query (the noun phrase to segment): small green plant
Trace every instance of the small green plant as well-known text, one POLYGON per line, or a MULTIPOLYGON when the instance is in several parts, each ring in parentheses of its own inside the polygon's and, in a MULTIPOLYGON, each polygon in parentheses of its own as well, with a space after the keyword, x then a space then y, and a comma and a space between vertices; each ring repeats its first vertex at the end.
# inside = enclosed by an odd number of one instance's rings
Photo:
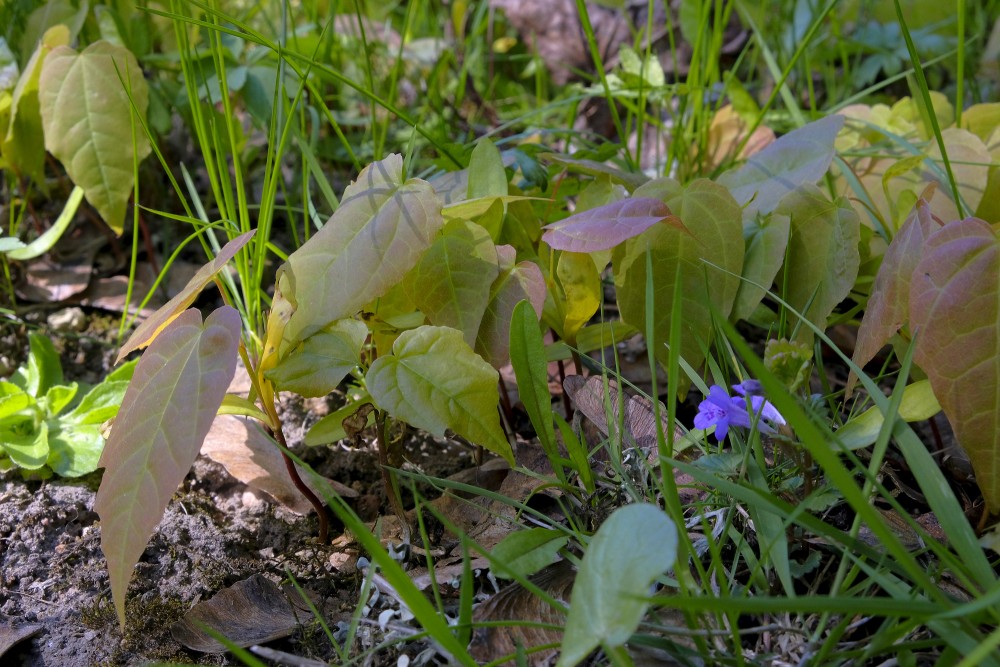
POLYGON ((14 373, 10 380, 0 382, 0 472, 18 468, 36 478, 45 478, 55 474, 68 477, 77 477, 95 471, 104 445, 102 425, 116 415, 135 366, 134 362, 126 363, 110 374, 100 384, 90 387, 76 382, 65 384, 59 356, 52 343, 47 337, 37 333, 30 333, 30 352, 27 362, 14 373))

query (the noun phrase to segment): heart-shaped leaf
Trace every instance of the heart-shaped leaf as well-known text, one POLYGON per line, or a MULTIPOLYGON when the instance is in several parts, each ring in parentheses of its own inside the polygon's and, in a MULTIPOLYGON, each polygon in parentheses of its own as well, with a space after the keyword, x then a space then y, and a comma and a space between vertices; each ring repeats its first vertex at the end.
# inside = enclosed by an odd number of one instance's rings
POLYGON ((511 246, 498 246, 497 250, 501 265, 501 272, 491 287, 489 302, 483 315, 475 345, 476 352, 494 368, 505 366, 509 359, 509 335, 511 319, 515 306, 522 300, 528 300, 537 315, 540 319, 546 296, 546 287, 545 280, 540 268, 534 263, 525 261, 514 264, 515 252, 511 246))
POLYGON ((371 365, 366 378, 369 391, 376 404, 396 418, 441 437, 448 427, 474 444, 478 444, 502 456, 513 465, 513 453, 500 427, 498 411, 498 373, 469 347, 457 329, 425 325, 402 333, 393 344, 393 355, 380 357, 371 365))
POLYGON ((786 194, 801 185, 814 183, 824 176, 835 154, 834 141, 845 120, 843 116, 831 115, 808 124, 783 136, 753 156, 739 168, 725 172, 717 180, 718 184, 725 186, 740 205, 745 205, 744 216, 750 219, 758 213, 770 213, 786 194))
POLYGON ((336 322, 308 338, 281 360, 277 366, 265 372, 265 376, 275 384, 278 390, 294 392, 305 397, 324 396, 334 389, 352 369, 360 363, 360 352, 369 331, 363 322, 352 319, 345 319, 336 322))
POLYGON ((459 329, 470 346, 474 345, 483 315, 488 304, 491 286, 499 273, 497 252, 489 234, 483 227, 464 220, 456 220, 445 225, 443 232, 420 260, 406 284, 411 299, 432 324, 459 329))
POLYGON ((630 238, 637 236, 657 223, 666 223, 681 228, 680 221, 662 200, 646 197, 634 197, 587 210, 546 226, 542 240, 554 249, 583 253, 610 249, 630 238))
POLYGON ((671 569, 676 559, 677 545, 677 532, 673 523, 660 508, 650 504, 642 503, 620 507, 604 522, 587 547, 573 589, 561 654, 556 667, 567 667, 579 664, 597 645, 619 646, 625 643, 636 629, 649 604, 645 599, 654 580, 671 569))
POLYGON ((744 222, 744 236, 746 247, 742 277, 733 308, 732 317, 735 320, 749 318, 765 296, 766 291, 772 284, 783 263, 789 238, 790 222, 787 216, 771 214, 761 218, 744 222))
POLYGON ((914 272, 910 292, 910 319, 916 334, 915 361, 926 372, 936 396, 955 431, 958 441, 968 454, 990 512, 1000 511, 1000 356, 1000 240, 989 224, 979 219, 970 218, 948 224, 928 237, 921 259, 914 272))
POLYGON ((45 59, 39 82, 39 101, 45 136, 45 147, 62 162, 73 182, 83 188, 87 199, 97 210, 108 225, 118 234, 122 234, 127 202, 133 190, 133 160, 142 161, 152 150, 144 132, 140 128, 132 139, 132 103, 143 118, 148 107, 148 88, 137 60, 128 49, 103 41, 96 41, 79 54, 67 46, 56 47, 45 59), (122 78, 127 82, 129 92, 123 87, 122 78))
POLYGON ((441 200, 426 181, 413 178, 403 182, 402 156, 394 154, 363 169, 356 181, 346 188, 341 205, 322 228, 308 241, 290 255, 279 278, 280 292, 296 307, 284 329, 284 340, 293 344, 306 338, 333 321, 353 316, 364 306, 384 294, 410 271, 433 242, 443 224, 441 200))
POLYGON ((95 502, 102 526, 101 543, 108 565, 113 596, 120 623, 124 629, 125 594, 134 567, 174 493, 193 463, 209 430, 235 372, 241 325, 239 313, 233 307, 225 306, 209 315, 203 325, 199 311, 191 309, 178 316, 154 341, 138 362, 99 464, 106 469, 95 502))

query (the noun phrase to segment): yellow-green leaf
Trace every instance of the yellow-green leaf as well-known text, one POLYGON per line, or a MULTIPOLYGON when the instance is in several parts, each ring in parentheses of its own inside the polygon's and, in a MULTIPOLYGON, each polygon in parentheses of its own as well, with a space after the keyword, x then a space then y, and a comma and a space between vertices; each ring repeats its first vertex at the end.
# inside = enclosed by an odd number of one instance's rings
POLYGON ((66 46, 54 48, 45 59, 39 83, 39 96, 46 148, 62 162, 73 182, 83 187, 87 199, 117 234, 122 234, 127 202, 133 190, 133 160, 143 160, 152 150, 141 127, 132 142, 132 101, 139 115, 145 116, 148 104, 148 89, 137 61, 129 50, 98 40, 79 53, 66 46), (123 81, 130 87, 131 102, 123 81))

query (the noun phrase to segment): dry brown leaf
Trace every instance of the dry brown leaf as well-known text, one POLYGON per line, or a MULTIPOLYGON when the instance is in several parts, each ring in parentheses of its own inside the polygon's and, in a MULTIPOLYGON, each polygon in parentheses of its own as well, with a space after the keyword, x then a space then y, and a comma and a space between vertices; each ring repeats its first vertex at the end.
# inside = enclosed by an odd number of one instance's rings
POLYGON ((221 591, 209 600, 196 605, 179 621, 171 627, 171 633, 176 641, 188 648, 205 653, 220 653, 226 651, 226 647, 206 632, 204 627, 210 628, 241 647, 264 643, 290 635, 301 622, 308 619, 309 615, 295 609, 278 586, 262 575, 258 574, 221 591))
POLYGON ((0 658, 16 644, 37 634, 45 627, 40 624, 30 624, 16 625, 0 624, 0 658))
MULTIPOLYGON (((296 514, 305 515, 312 511, 312 506, 295 487, 287 471, 279 448, 263 431, 259 425, 244 418, 228 415, 221 415, 216 418, 200 452, 225 467, 232 476, 256 490, 263 491, 296 514)), ((357 491, 337 482, 327 480, 330 490, 346 498, 358 497, 357 491)), ((307 486, 323 499, 323 488, 313 483, 299 467, 300 475, 307 486)))

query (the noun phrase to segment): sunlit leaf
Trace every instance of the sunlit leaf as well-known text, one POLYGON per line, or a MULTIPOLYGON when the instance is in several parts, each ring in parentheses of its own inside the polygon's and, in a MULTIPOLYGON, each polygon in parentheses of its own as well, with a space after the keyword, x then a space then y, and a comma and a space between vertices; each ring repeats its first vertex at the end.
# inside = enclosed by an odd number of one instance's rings
POLYGON ((116 363, 133 351, 148 346, 160 333, 164 328, 190 306, 204 287, 210 283, 214 277, 255 234, 257 230, 252 230, 235 238, 226 244, 215 258, 201 267, 180 292, 144 321, 133 333, 122 347, 116 358, 116 363))
POLYGON ((565 298, 562 334, 565 339, 572 344, 576 338, 576 334, 583 325, 587 323, 597 311, 603 298, 603 289, 596 265, 588 254, 572 252, 561 252, 557 261, 556 276, 565 298))
POLYGON ((352 316, 364 306, 385 293, 411 270, 433 242, 443 223, 440 199, 426 181, 416 179, 402 180, 403 157, 394 154, 363 169, 356 181, 346 188, 339 208, 313 237, 290 255, 279 278, 279 286, 284 296, 295 308, 284 330, 284 340, 293 343, 304 339, 333 321, 352 316))
POLYGON ((910 292, 910 319, 916 334, 915 362, 925 371, 960 444, 969 455, 980 488, 991 513, 1000 509, 1000 349, 1000 242, 991 226, 975 217, 947 224, 927 239, 923 255, 914 272, 910 292))
POLYGON ((447 224, 442 233, 419 261, 406 285, 412 300, 432 324, 451 327, 460 330, 469 346, 474 345, 482 318, 488 304, 491 286, 499 273, 497 252, 488 232, 482 227, 467 221, 457 220, 447 224))
POLYGON ((31 417, 26 417, 20 428, 13 429, 7 428, 0 431, 0 445, 5 453, 17 466, 26 470, 36 470, 45 465, 49 454, 48 429, 47 423, 43 422, 36 427, 32 428, 31 417))
POLYGON ((100 423, 75 426, 52 423, 49 433, 49 452, 46 464, 57 474, 64 477, 76 477, 90 473, 97 469, 100 456, 105 445, 100 423))
POLYGON ((369 391, 375 403, 394 417, 441 437, 449 428, 470 441, 502 456, 513 465, 513 454, 500 426, 498 411, 498 373, 469 347, 458 330, 445 327, 423 326, 400 334, 393 346, 393 355, 379 357, 371 366, 366 377, 369 391))
MULTIPOLYGON (((847 297, 856 280, 860 264, 858 245, 860 237, 860 220, 844 197, 831 202, 817 186, 804 185, 784 197, 775 212, 790 217, 791 233, 786 263, 787 283, 786 300, 799 312, 821 329, 825 329, 827 318, 841 301, 847 297)), ((808 343, 814 338, 810 327, 801 325, 794 340, 808 343)))
POLYGON ((659 223, 664 223, 680 227, 679 221, 663 201, 647 197, 639 198, 633 197, 588 210, 546 226, 542 240, 555 249, 583 253, 609 249, 659 223))
POLYGON ((39 81, 45 57, 56 47, 68 45, 70 41, 70 30, 64 25, 57 25, 47 30, 25 67, 14 89, 11 104, 9 125, 5 136, 0 138, 0 152, 15 170, 29 176, 37 183, 44 185, 45 144, 39 100, 39 81))
POLYGON ((125 594, 133 569, 174 493, 193 463, 235 372, 241 325, 240 315, 233 307, 225 306, 209 315, 203 325, 200 314, 195 308, 182 313, 156 339, 139 360, 99 464, 105 471, 94 507, 100 516, 102 549, 108 562, 112 593, 120 623, 124 628, 125 594))
POLYGON ((275 384, 279 391, 290 391, 305 397, 324 396, 333 390, 350 371, 360 363, 360 352, 369 331, 363 322, 352 319, 344 319, 336 322, 308 338, 284 357, 276 367, 267 371, 264 375, 275 384))
POLYGON ((131 51, 103 41, 96 41, 79 54, 65 45, 53 49, 45 59, 39 83, 39 98, 45 136, 45 147, 61 161, 74 183, 83 187, 87 199, 117 234, 122 234, 127 202, 133 191, 133 160, 143 160, 152 149, 141 127, 132 137, 132 103, 138 114, 145 116, 148 104, 148 88, 139 65, 131 51), (131 103, 122 80, 129 82, 131 103))
POLYGON ((748 217, 772 211, 786 194, 801 185, 815 183, 826 173, 835 154, 834 141, 844 122, 844 116, 832 115, 808 124, 783 136, 753 156, 741 167, 726 172, 717 179, 718 184, 726 186, 740 205, 745 205, 744 215, 748 217))
POLYGON ((508 180, 501 156, 495 145, 489 139, 485 138, 478 141, 470 158, 468 186, 468 199, 483 197, 507 196, 508 192, 508 180))
MULTIPOLYGON (((853 450, 868 446, 875 442, 884 422, 884 417, 878 406, 873 406, 863 413, 852 418, 836 431, 837 442, 845 448, 853 450)), ((926 420, 941 411, 941 407, 933 393, 929 380, 921 380, 905 386, 897 416, 908 422, 926 420)))
POLYGON ((602 643, 610 647, 623 645, 635 631, 648 607, 649 588, 655 579, 669 571, 676 560, 678 539, 676 527, 660 508, 652 504, 638 503, 619 508, 603 523, 588 545, 573 587, 562 650, 557 667, 568 667, 578 664, 602 643))

